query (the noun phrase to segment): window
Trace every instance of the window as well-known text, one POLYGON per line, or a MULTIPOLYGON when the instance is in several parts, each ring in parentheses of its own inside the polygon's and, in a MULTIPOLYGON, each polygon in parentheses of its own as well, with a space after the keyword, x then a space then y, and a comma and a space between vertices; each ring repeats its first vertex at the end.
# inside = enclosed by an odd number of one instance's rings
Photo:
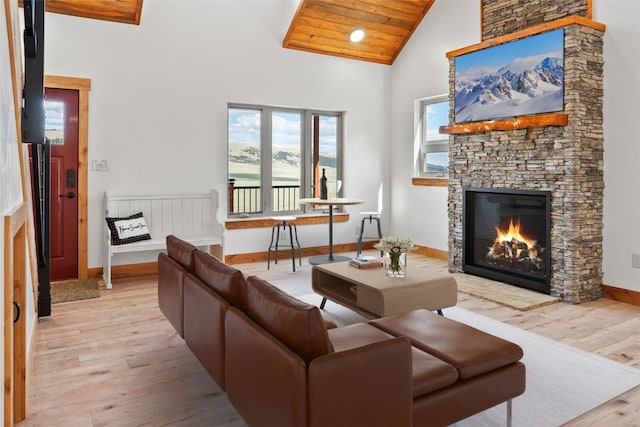
POLYGON ((329 197, 337 197, 340 189, 340 157, 342 114, 338 112, 325 112, 264 106, 228 105, 228 214, 244 216, 300 211, 299 198, 320 196, 320 181, 323 171, 328 179, 329 197))
POLYGON ((45 136, 48 138, 51 145, 64 145, 64 126, 65 122, 64 118, 65 114, 64 107, 65 106, 64 102, 56 101, 46 100, 44 101, 45 115, 45 136))
POLYGON ((449 101, 447 95, 432 97, 419 100, 416 105, 419 109, 418 117, 419 121, 417 128, 417 133, 420 137, 419 143, 419 147, 417 151, 418 156, 416 176, 428 178, 448 178, 448 150, 449 140, 448 135, 443 135, 439 133, 439 127, 448 124, 449 106, 449 101))

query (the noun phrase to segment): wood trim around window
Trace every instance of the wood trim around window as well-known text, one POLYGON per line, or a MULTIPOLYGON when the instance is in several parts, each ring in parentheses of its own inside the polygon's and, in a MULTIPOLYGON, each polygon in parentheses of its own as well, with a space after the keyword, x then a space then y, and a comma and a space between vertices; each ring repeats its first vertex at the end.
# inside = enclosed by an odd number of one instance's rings
POLYGON ((441 187, 448 187, 448 179, 434 178, 427 178, 415 177, 411 179, 414 186, 420 186, 441 187))
MULTIPOLYGON (((225 229, 230 230, 261 228, 272 227, 279 222, 271 217, 264 217, 260 218, 256 218, 232 220, 225 221, 225 229)), ((296 220, 291 222, 292 224, 299 225, 328 224, 328 214, 316 214, 314 215, 306 215, 296 216, 296 220)), ((333 213, 333 223, 341 223, 349 221, 349 214, 345 213, 333 213)))

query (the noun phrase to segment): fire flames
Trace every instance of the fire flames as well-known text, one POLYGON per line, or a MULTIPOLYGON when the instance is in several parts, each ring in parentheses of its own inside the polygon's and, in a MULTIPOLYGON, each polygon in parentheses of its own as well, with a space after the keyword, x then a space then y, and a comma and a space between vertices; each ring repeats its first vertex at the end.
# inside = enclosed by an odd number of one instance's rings
POLYGON ((489 247, 487 258, 491 260, 513 263, 530 263, 538 269, 542 268, 540 264, 542 260, 541 255, 545 248, 540 247, 537 240, 528 237, 523 234, 521 229, 520 220, 516 221, 510 220, 508 229, 505 230, 496 225, 497 236, 492 247, 489 247))

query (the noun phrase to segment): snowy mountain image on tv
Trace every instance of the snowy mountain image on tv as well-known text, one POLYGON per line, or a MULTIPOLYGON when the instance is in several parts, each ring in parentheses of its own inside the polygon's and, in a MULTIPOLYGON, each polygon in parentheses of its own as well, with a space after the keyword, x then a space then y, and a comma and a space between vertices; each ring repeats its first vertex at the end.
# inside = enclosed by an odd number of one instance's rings
POLYGON ((460 123, 561 111, 564 107, 564 62, 563 58, 564 38, 564 29, 560 29, 540 34, 456 57, 455 62, 455 123, 460 123))

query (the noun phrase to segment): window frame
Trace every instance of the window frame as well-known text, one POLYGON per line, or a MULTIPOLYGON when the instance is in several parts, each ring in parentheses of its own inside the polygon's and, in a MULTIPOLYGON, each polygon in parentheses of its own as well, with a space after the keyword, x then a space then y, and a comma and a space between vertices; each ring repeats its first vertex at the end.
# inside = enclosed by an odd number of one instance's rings
MULTIPOLYGON (((333 111, 265 105, 238 103, 227 103, 227 180, 229 180, 229 145, 230 141, 229 124, 230 113, 231 109, 255 110, 261 114, 260 127, 260 176, 261 210, 257 212, 229 212, 229 202, 226 209, 228 218, 255 218, 293 214, 301 214, 307 211, 316 211, 326 209, 326 207, 318 206, 298 205, 296 209, 288 210, 273 210, 272 186, 273 132, 272 119, 274 113, 300 113, 300 135, 300 185, 299 198, 314 197, 314 188, 313 117, 317 115, 336 117, 336 180, 342 180, 342 162, 344 118, 345 114, 343 111, 333 111)), ((227 201, 231 199, 227 191, 227 201)))
POLYGON ((425 157, 427 153, 448 153, 449 149, 449 135, 442 135, 442 139, 427 141, 427 106, 446 102, 448 104, 447 113, 447 118, 450 114, 451 102, 447 93, 415 100, 414 105, 415 135, 414 144, 415 161, 414 162, 414 177, 438 180, 448 180, 449 173, 429 172, 424 171, 425 157))

